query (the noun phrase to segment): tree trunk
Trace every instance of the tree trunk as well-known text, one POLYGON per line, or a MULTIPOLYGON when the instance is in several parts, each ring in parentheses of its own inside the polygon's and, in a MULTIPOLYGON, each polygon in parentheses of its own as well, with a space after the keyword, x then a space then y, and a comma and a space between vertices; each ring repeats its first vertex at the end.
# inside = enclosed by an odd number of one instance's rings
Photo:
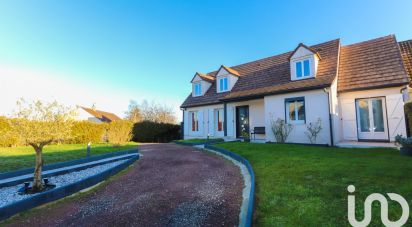
POLYGON ((42 151, 43 147, 41 146, 37 146, 35 147, 36 155, 36 161, 34 175, 33 185, 32 190, 35 191, 40 191, 43 189, 42 180, 42 170, 43 162, 42 151))

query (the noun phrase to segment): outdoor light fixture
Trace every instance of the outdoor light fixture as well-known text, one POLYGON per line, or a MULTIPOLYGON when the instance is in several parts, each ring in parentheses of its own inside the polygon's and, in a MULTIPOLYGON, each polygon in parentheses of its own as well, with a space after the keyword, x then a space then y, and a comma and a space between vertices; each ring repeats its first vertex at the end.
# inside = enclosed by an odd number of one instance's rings
POLYGON ((44 178, 43 180, 45 185, 48 185, 49 181, 49 179, 48 178, 44 178))

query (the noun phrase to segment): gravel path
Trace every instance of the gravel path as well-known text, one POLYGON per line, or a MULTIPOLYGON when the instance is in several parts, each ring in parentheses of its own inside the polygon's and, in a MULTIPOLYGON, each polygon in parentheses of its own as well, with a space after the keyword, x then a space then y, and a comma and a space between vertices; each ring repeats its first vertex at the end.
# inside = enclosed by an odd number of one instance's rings
POLYGON ((43 207, 22 217, 15 218, 9 225, 14 226, 28 225, 33 226, 234 226, 238 224, 239 212, 242 200, 243 181, 238 167, 219 156, 203 152, 195 148, 172 144, 148 144, 140 146, 141 157, 131 170, 102 187, 84 196, 76 197, 70 201, 66 201, 43 207))
MULTIPOLYGON (((48 177, 51 184, 55 184, 57 188, 58 187, 64 186, 97 174, 111 168, 121 164, 128 160, 121 160, 101 165, 73 172, 56 176, 48 177)), ((0 188, 0 207, 10 204, 35 195, 36 194, 29 194, 19 195, 18 190, 24 185, 19 183, 19 185, 7 187, 0 188)))

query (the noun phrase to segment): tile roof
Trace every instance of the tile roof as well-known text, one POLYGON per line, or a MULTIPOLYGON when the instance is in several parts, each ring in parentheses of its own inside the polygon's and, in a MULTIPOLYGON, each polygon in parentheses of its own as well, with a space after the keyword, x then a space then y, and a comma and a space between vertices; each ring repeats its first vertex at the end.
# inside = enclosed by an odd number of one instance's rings
MULTIPOLYGON (((408 73, 410 78, 412 79, 412 40, 406 40, 408 41, 403 41, 398 43, 401 51, 401 53, 406 70, 408 73)), ((412 83, 411 84, 412 86, 412 83)))
POLYGON ((90 108, 84 107, 80 107, 84 110, 93 116, 104 122, 110 122, 118 120, 120 120, 122 119, 113 113, 102 111, 90 108))
MULTIPOLYGON (((408 78, 395 37, 393 35, 384 37, 350 45, 341 47, 339 39, 326 42, 308 47, 312 51, 316 52, 320 57, 316 78, 294 81, 291 80, 289 59, 294 51, 231 67, 230 68, 238 73, 239 77, 237 82, 230 92, 220 93, 216 93, 216 81, 213 82, 211 87, 204 96, 193 97, 189 95, 181 106, 182 108, 222 103, 222 101, 231 101, 264 97, 265 95, 276 94, 298 91, 329 87, 339 71, 338 86, 338 91, 341 92, 376 88, 403 85, 408 83, 408 78)), ((217 71, 206 74, 209 76, 215 78, 217 71)), ((407 44, 410 52, 411 40, 407 44)))
POLYGON ((383 37, 346 46, 342 46, 340 55, 340 59, 338 85, 338 92, 343 92, 361 90, 394 86, 408 84, 408 77, 405 70, 396 39, 393 35, 383 37))
MULTIPOLYGON (((230 68, 238 72, 239 78, 231 92, 216 93, 216 82, 214 82, 208 91, 202 96, 194 97, 190 94, 181 106, 183 108, 193 106, 197 106, 221 103, 221 100, 227 100, 257 96, 262 96, 266 94, 274 94, 284 92, 293 91, 297 89, 301 90, 312 87, 326 87, 330 85, 335 77, 337 69, 337 64, 338 52, 340 43, 339 39, 330 41, 309 47, 317 52, 322 56, 322 60, 319 62, 318 71, 316 78, 297 81, 291 81, 290 72, 289 57, 293 51, 255 61, 231 67, 230 68)), ((208 75, 214 77, 218 71, 214 71, 207 74, 208 75)))

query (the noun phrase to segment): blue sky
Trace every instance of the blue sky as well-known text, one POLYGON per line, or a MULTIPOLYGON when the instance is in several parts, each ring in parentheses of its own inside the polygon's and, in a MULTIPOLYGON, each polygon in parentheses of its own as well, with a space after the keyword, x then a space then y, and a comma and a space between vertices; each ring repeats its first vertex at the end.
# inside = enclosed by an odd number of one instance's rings
POLYGON ((190 80, 196 71, 204 73, 218 69, 221 64, 231 66, 292 50, 301 42, 310 45, 338 38, 342 39, 343 45, 391 34, 395 34, 398 40, 412 39, 412 1, 348 1, 182 1, 94 1, 89 0, 35 1, 6 0, 0 2, 0 80, 0 95, 7 98, 8 104, 0 112, 7 113, 18 95, 34 97, 39 94, 39 98, 50 97, 72 104, 91 105, 94 101, 97 106, 122 114, 131 98, 140 102, 144 98, 175 106, 175 111, 191 90, 190 80), (40 84, 41 90, 35 88, 37 77, 40 84), (40 81, 60 81, 48 84, 40 81), (30 75, 30 79, 25 78, 19 74, 30 75), (75 95, 70 94, 70 90, 79 94, 75 95), (65 89, 64 94, 57 94, 65 89))

